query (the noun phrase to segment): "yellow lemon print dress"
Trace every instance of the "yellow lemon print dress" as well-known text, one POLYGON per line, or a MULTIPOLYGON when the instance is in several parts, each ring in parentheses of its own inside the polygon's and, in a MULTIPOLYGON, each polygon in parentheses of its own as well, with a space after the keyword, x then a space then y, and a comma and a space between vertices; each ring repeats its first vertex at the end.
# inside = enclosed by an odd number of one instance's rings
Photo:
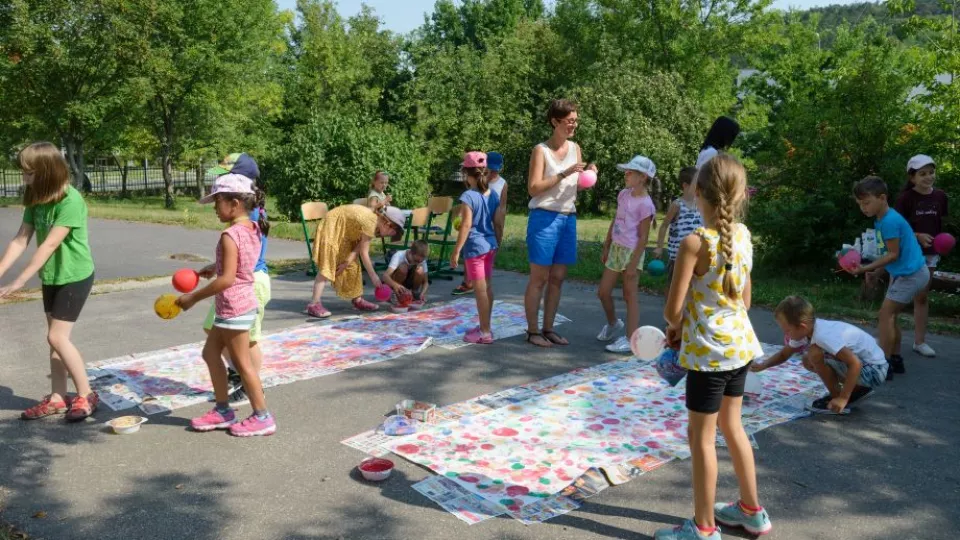
MULTIPOLYGON (((702 276, 693 275, 683 316, 682 343, 679 358, 680 365, 689 370, 719 372, 737 370, 762 354, 762 349, 753 329, 746 310, 741 301, 728 298, 723 294, 722 281, 725 270, 718 256, 719 235, 716 230, 699 227, 695 232, 708 247, 710 259, 709 270, 702 276)), ((752 268, 752 245, 749 231, 744 224, 735 224, 734 229, 732 270, 737 290, 742 293, 752 268)))

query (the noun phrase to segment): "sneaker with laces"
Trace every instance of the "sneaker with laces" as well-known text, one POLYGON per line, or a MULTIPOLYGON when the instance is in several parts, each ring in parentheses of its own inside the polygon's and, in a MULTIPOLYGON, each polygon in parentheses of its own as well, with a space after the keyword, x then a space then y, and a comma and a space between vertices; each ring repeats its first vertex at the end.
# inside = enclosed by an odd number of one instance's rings
POLYGON ((718 503, 715 506, 715 521, 724 526, 741 528, 754 535, 763 535, 769 533, 772 529, 772 524, 765 509, 761 508, 759 511, 752 515, 747 514, 742 510, 739 500, 728 504, 718 503))
POLYGON ((916 342, 913 346, 913 351, 920 355, 928 358, 932 358, 936 356, 935 350, 926 343, 916 344, 916 342))
POLYGON ((48 395, 39 403, 27 409, 21 413, 22 420, 33 420, 60 414, 65 414, 69 409, 68 403, 62 398, 56 401, 51 400, 52 395, 48 395))
POLYGON ((310 316, 314 318, 324 319, 331 317, 331 312, 325 309, 323 305, 320 302, 308 304, 306 308, 306 313, 310 316))
POLYGON ((606 346, 605 349, 609 352, 623 354, 632 352, 629 341, 625 336, 622 336, 613 343, 606 346))
POLYGON ((832 395, 828 394, 815 400, 810 404, 806 406, 807 410, 816 414, 835 415, 844 415, 849 413, 850 411, 849 407, 845 408, 839 413, 834 412, 829 408, 829 404, 832 399, 832 395))
POLYGON ((857 386, 852 393, 848 404, 851 405, 864 399, 868 397, 874 393, 874 389, 869 387, 863 386, 857 386))
POLYGON ((71 400, 70 407, 66 414, 66 420, 69 422, 78 422, 87 418, 93 414, 97 408, 99 403, 99 398, 96 393, 92 392, 86 396, 77 396, 71 400))
POLYGON ((269 436, 275 434, 277 427, 274 418, 270 415, 263 419, 259 418, 255 413, 241 422, 231 425, 229 429, 229 433, 234 436, 240 437, 269 436))
POLYGON ((686 520, 681 525, 676 527, 657 530, 654 536, 655 540, 721 540, 720 528, 719 527, 709 535, 704 535, 700 533, 695 523, 691 520, 686 520))
POLYGON ((618 319, 613 325, 607 324, 603 327, 597 336, 597 340, 607 342, 613 339, 619 331, 623 330, 624 324, 622 320, 618 319))
POLYGON ((898 374, 905 374, 905 368, 904 359, 898 354, 896 355, 892 355, 889 361, 890 367, 893 373, 898 374))
POLYGON ((202 416, 192 419, 190 423, 192 430, 199 432, 206 432, 221 429, 226 429, 233 425, 237 422, 236 413, 232 408, 225 412, 221 412, 214 408, 202 416))
POLYGON ((353 300, 352 304, 354 308, 359 311, 368 312, 376 311, 380 308, 377 304, 372 303, 368 301, 362 297, 359 297, 353 300))

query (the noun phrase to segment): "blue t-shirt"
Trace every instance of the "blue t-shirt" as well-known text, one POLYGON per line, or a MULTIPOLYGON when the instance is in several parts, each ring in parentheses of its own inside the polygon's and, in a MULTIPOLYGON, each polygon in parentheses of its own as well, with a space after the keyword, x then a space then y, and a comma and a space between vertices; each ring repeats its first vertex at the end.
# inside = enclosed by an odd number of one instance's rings
POLYGON ((886 269, 891 276, 897 277, 910 275, 920 270, 926 263, 919 243, 916 238, 912 229, 904 217, 891 207, 882 218, 876 220, 877 240, 881 257, 887 253, 886 241, 898 238, 900 253, 896 260, 886 265, 886 269))
MULTIPOLYGON (((267 249, 267 238, 261 231, 261 249, 258 260, 253 271, 268 273, 268 269, 265 257, 267 249)), ((250 219, 254 222, 259 222, 260 210, 257 206, 250 213, 250 219)), ((265 218, 268 216, 265 210, 263 212, 265 218)))
POLYGON ((489 194, 485 196, 479 192, 471 189, 463 193, 460 198, 460 202, 470 207, 472 211, 473 222, 467 241, 463 247, 463 258, 468 259, 481 256, 498 248, 493 223, 493 218, 500 203, 499 197, 494 190, 489 190, 489 194))

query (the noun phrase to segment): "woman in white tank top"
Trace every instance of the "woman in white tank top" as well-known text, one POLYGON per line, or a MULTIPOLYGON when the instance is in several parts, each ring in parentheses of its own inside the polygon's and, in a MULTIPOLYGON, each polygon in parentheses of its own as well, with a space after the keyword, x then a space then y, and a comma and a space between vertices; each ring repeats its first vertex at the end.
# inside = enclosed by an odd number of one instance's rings
POLYGON ((553 327, 560 300, 562 285, 567 273, 567 266, 575 263, 577 258, 576 203, 579 175, 586 167, 596 172, 595 164, 585 167, 579 145, 569 140, 574 135, 578 122, 577 106, 568 100, 553 100, 547 115, 553 131, 551 138, 533 148, 529 167, 528 190, 531 197, 526 240, 530 265, 530 278, 525 295, 525 308, 528 325, 527 341, 541 347, 551 347, 555 345, 568 345, 568 341, 554 331, 553 327), (542 331, 539 324, 540 299, 544 297, 544 313, 542 331))

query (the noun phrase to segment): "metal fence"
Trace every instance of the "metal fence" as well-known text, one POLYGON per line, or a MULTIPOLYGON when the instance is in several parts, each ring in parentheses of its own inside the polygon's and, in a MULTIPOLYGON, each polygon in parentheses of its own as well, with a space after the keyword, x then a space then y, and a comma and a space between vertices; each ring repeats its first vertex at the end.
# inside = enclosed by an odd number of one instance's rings
MULTIPOLYGON (((87 186, 75 186, 84 191, 96 193, 118 193, 122 191, 122 172, 120 168, 114 167, 86 167, 86 174, 87 186)), ((130 166, 127 172, 127 191, 145 191, 161 190, 165 187, 161 167, 138 167, 130 166)), ((0 197, 20 197, 22 187, 21 172, 15 169, 0 169, 0 197)), ((196 170, 179 171, 174 169, 173 176, 174 189, 191 189, 196 187, 196 170)), ((205 184, 209 184, 211 179, 205 177, 205 184)))

